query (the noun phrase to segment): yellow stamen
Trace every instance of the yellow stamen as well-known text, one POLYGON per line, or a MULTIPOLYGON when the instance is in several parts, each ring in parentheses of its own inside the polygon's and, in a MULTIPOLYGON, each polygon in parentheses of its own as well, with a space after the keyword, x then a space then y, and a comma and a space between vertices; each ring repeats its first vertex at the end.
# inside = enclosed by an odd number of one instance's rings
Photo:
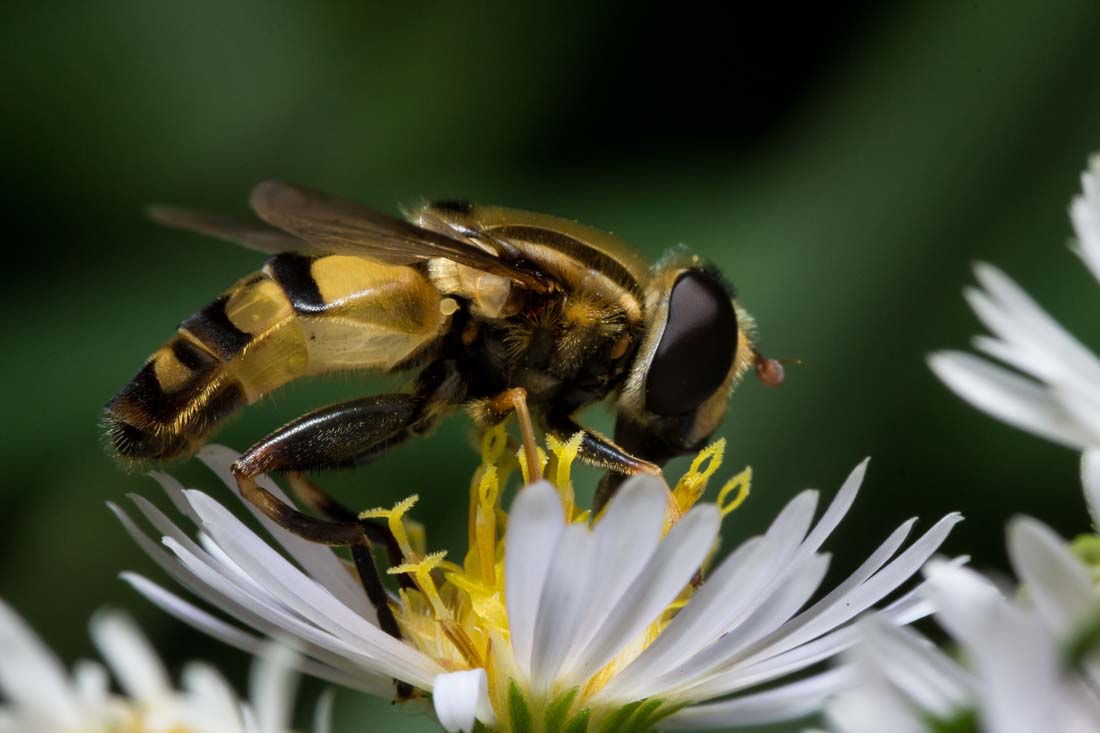
POLYGON ((571 468, 578 455, 585 434, 579 430, 564 443, 551 435, 547 435, 547 445, 555 460, 555 469, 553 473, 553 482, 561 497, 565 516, 572 522, 575 509, 575 496, 571 478, 571 468))
POLYGON ((398 543, 403 556, 407 562, 414 562, 419 558, 419 554, 415 551, 411 543, 402 518, 419 500, 418 495, 413 495, 398 503, 391 509, 376 508, 362 512, 359 516, 360 519, 379 518, 387 519, 388 526, 392 534, 398 543))
POLYGON ((541 479, 543 471, 548 459, 546 453, 540 448, 536 448, 538 465, 534 474, 535 478, 533 480, 527 465, 527 452, 522 446, 516 454, 516 457, 520 467, 523 478, 524 486, 532 482, 532 481, 541 479))
POLYGON ((457 572, 446 574, 446 581, 467 595, 470 603, 470 608, 476 616, 479 628, 491 630, 502 633, 508 633, 507 613, 502 599, 498 591, 498 584, 494 582, 487 584, 480 581, 465 573, 457 572))
POLYGON ((496 523, 496 506, 500 490, 495 466, 490 466, 484 471, 478 490, 478 504, 476 512, 474 538, 476 545, 480 567, 481 578, 490 582, 495 575, 496 523))
POLYGON ((508 437, 504 424, 498 424, 485 431, 480 438, 481 464, 475 472, 471 482, 468 512, 468 537, 470 549, 477 547, 477 519, 481 493, 481 486, 485 473, 491 469, 495 471, 498 487, 506 482, 508 473, 504 465, 504 459, 508 446, 508 437))
POLYGON ((438 620, 443 621, 449 621, 453 620, 451 612, 442 601, 434 581, 431 576, 431 572, 441 564, 446 556, 446 550, 427 555, 419 561, 406 563, 390 568, 387 572, 392 575, 403 574, 408 574, 412 575, 418 587, 430 602, 438 620))
POLYGON ((729 480, 718 492, 717 504, 723 518, 740 507, 749 496, 751 487, 752 473, 751 467, 747 467, 729 480), (736 492, 732 498, 729 497, 732 492, 736 492))
MULTIPOLYGON (((401 588, 392 605, 404 637, 449 671, 481 667, 487 671, 490 700, 499 714, 508 712, 508 686, 520 678, 509 642, 510 632, 504 585, 505 540, 508 517, 500 505, 511 471, 519 464, 525 484, 537 478, 545 466, 545 477, 555 485, 567 521, 589 525, 600 520, 576 505, 571 470, 584 438, 580 432, 563 441, 547 435, 546 450, 528 451, 529 446, 517 446, 502 424, 485 431, 480 439, 481 462, 469 486, 468 550, 461 564, 445 561, 445 553, 426 554, 421 526, 404 517, 417 501, 415 495, 389 509, 375 509, 362 513, 363 518, 385 518, 405 555, 403 563, 387 571, 391 574, 409 574, 416 588, 401 588), (540 464, 531 472, 527 461, 533 452, 540 464)), ((636 639, 605 665, 580 684, 575 707, 583 707, 623 668, 637 658, 678 614, 697 591, 698 582, 690 582, 636 639)), ((669 494, 666 531, 702 497, 723 460, 726 441, 718 440, 700 452, 669 494)), ((723 518, 741 506, 750 493, 752 473, 748 467, 729 480, 718 491, 717 505, 723 518)), ((704 574, 710 558, 700 570, 704 574)))
POLYGON ((726 443, 725 439, 719 439, 708 446, 695 457, 688 470, 677 483, 673 493, 677 508, 681 514, 685 512, 697 503, 705 491, 710 478, 715 473, 722 463, 726 443))

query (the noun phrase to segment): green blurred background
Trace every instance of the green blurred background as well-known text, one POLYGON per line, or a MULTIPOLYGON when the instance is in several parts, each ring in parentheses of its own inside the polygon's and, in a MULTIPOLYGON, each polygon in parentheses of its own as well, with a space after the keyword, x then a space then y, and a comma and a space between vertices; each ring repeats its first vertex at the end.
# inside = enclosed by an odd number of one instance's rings
MULTIPOLYGON (((151 226, 140 213, 149 202, 176 202, 241 213, 252 182, 278 176, 358 198, 388 210, 423 197, 463 197, 560 214, 613 230, 653 255, 684 241, 722 266, 755 316, 768 354, 802 358, 783 389, 771 392, 751 380, 737 392, 723 434, 730 440, 728 471, 751 463, 756 475, 752 500, 727 523, 727 545, 758 530, 796 490, 813 485, 831 494, 856 461, 873 455, 869 480, 831 547, 837 578, 908 515, 931 520, 955 508, 968 517, 946 547, 984 567, 1003 568, 1002 523, 1017 511, 1037 515, 1068 535, 1087 528, 1073 454, 997 424, 956 401, 927 371, 923 358, 932 349, 963 346, 978 327, 959 296, 976 258, 999 263, 1084 339, 1099 345, 1100 290, 1067 249, 1067 206, 1088 153, 1100 148, 1100 7, 1094 2, 845 3, 749 10, 561 2, 544 6, 469 4, 164 3, 133 0, 104 3, 8 2, 0 31, 8 256, 2 269, 6 343, 0 381, 6 390, 0 457, 0 594, 22 611, 67 659, 90 653, 85 620, 104 603, 129 608, 172 661, 210 657, 242 677, 244 659, 166 619, 115 578, 125 568, 164 578, 130 543, 103 506, 131 491, 157 494, 150 479, 120 473, 99 450, 98 410, 179 322, 261 261, 254 253, 151 226)), ((417 491, 435 546, 462 548, 455 512, 474 461, 466 418, 456 416, 430 438, 402 448, 368 469, 325 482, 355 505, 377 505, 417 491)), ((233 423, 220 439, 238 448, 313 405, 381 387, 358 377, 295 385, 233 423)), ((337 710, 349 722, 369 709, 372 723, 343 730, 427 731, 433 726, 404 710, 343 694, 337 710)), ((203 472, 183 466, 180 473, 213 489, 203 472)), ((597 407, 589 422, 607 428, 608 416, 597 407)))

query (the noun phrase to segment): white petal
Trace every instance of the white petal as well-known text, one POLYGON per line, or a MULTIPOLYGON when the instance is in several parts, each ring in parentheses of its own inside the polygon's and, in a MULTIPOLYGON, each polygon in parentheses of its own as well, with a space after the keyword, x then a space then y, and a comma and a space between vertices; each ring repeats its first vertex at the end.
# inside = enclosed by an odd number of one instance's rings
MULTIPOLYGON (((142 595, 166 612, 201 632, 249 654, 258 654, 266 644, 265 640, 226 623, 141 576, 131 573, 123 573, 120 577, 142 595)), ((355 666, 355 673, 351 674, 323 663, 300 658, 296 665, 302 672, 326 681, 377 696, 384 697, 392 693, 392 681, 387 677, 369 674, 359 666, 355 666)), ((343 658, 335 658, 338 665, 343 658)), ((329 655, 320 654, 322 658, 329 655)))
POLYGON ((1094 531, 1100 532, 1100 450, 1089 450, 1084 452, 1081 458, 1081 478, 1087 506, 1090 514, 1094 531))
POLYGON ((1001 593, 986 579, 968 568, 958 567, 939 560, 928 563, 925 569, 927 594, 936 608, 936 619, 957 639, 967 639, 981 634, 984 622, 983 613, 994 604, 1003 600, 1001 593))
POLYGON ((887 678, 921 709, 939 718, 947 718, 960 710, 972 705, 974 690, 973 680, 953 661, 917 633, 907 628, 885 623, 873 615, 858 623, 863 636, 863 649, 878 672, 887 678))
POLYGON ((332 721, 335 695, 331 688, 324 691, 319 698, 314 711, 312 733, 332 733, 332 721))
POLYGON ((708 646, 735 624, 748 617, 767 597, 766 588, 790 569, 790 563, 806 535, 816 506, 817 492, 805 491, 791 500, 775 519, 761 543, 750 553, 733 553, 722 563, 649 647, 611 681, 602 693, 609 696, 623 695, 630 689, 630 696, 653 694, 653 690, 641 683, 659 677, 708 646))
POLYGON ((944 517, 897 557, 868 579, 833 601, 810 621, 786 638, 779 641, 769 651, 761 651, 758 656, 792 648, 828 630, 848 621, 869 608, 911 578, 939 548, 946 539, 951 530, 963 518, 958 513, 951 513, 944 517))
MULTIPOLYGON (((692 699, 707 699, 735 692, 797 672, 836 655, 857 643, 860 638, 857 627, 848 625, 781 653, 776 654, 770 649, 755 655, 755 661, 743 660, 691 687, 677 692, 692 699)), ((910 623, 931 613, 933 606, 923 600, 923 585, 907 594, 877 614, 893 625, 910 623)))
POLYGON ((41 714, 48 714, 58 725, 76 728, 82 723, 78 697, 60 662, 49 648, 45 646, 28 625, 4 602, 0 600, 0 689, 11 703, 29 706, 41 714))
POLYGON ((92 709, 105 705, 111 693, 110 688, 110 678, 106 669, 99 663, 85 660, 81 660, 74 665, 73 680, 82 704, 87 708, 92 709))
POLYGON ((1096 279, 1100 280, 1100 156, 1093 156, 1090 160, 1090 167, 1081 175, 1082 193, 1071 202, 1070 215, 1078 241, 1078 252, 1096 279))
POLYGON ((709 553, 719 528, 720 514, 714 504, 697 505, 673 527, 636 581, 621 598, 601 625, 592 642, 579 657, 575 667, 577 674, 590 676, 600 669, 662 613, 684 588, 709 553))
POLYGON ((870 458, 864 460, 852 470, 821 518, 807 537, 799 551, 800 556, 808 556, 816 552, 836 528, 853 504, 866 473, 870 458))
MULTIPOLYGON (((128 515, 117 506, 108 503, 109 507, 121 521, 127 532, 144 551, 177 582, 210 604, 272 636, 292 633, 308 645, 309 654, 339 670, 340 680, 326 673, 302 667, 304 671, 340 684, 372 693, 379 685, 388 686, 389 675, 384 673, 386 682, 377 674, 364 670, 359 653, 349 653, 345 647, 337 645, 335 651, 333 640, 326 638, 324 643, 316 643, 311 628, 301 626, 297 618, 287 618, 283 612, 272 606, 267 593, 263 602, 241 591, 200 558, 207 553, 185 536, 177 541, 176 536, 164 539, 165 544, 177 548, 189 558, 189 563, 184 563, 145 536, 128 515)), ((165 603, 164 599, 174 599, 174 603, 193 608, 188 604, 145 580, 145 587, 133 583, 137 590, 170 613, 230 644, 254 653, 255 648, 243 646, 233 635, 221 635, 216 628, 208 626, 191 614, 183 613, 172 603, 165 603), (147 592, 148 588, 155 588, 159 593, 147 592)), ((127 580, 137 576, 123 576, 127 580)))
MULTIPOLYGON (((904 542, 916 520, 911 519, 898 527, 850 576, 810 607, 786 624, 781 631, 782 635, 789 640, 800 629, 801 629, 838 603, 842 602, 845 596, 865 581, 882 567, 904 542)), ((759 648, 764 648, 778 638, 778 635, 760 640, 759 648)), ((730 650, 730 654, 742 650, 736 647, 730 650)))
POLYGON ((564 517, 560 498, 552 485, 544 480, 523 488, 514 500, 506 534, 505 585, 506 604, 514 656, 521 672, 530 678, 531 658, 534 642, 536 619, 545 579, 553 556, 547 549, 555 547, 564 528, 564 517))
MULTIPOLYGON (((1074 421, 1075 425, 1086 434, 1092 436, 1100 435, 1100 393, 1090 385, 1088 389, 1082 390, 1079 386, 1060 383, 1055 383, 1049 387, 1050 394, 1056 400, 1070 420, 1074 421)), ((1094 440, 1093 445, 1099 444, 1094 440)))
POLYGON ((1044 622, 1059 638, 1068 635, 1085 619, 1096 605, 1097 596, 1086 568, 1068 549, 1064 541, 1046 525, 1030 517, 1017 517, 1010 522, 1008 528, 1008 549, 1012 564, 1044 622))
POLYGON ((828 567, 829 556, 817 555, 802 563, 802 570, 791 575, 788 581, 759 606, 745 622, 726 634, 682 664, 647 682, 639 689, 639 694, 659 694, 665 691, 689 686, 700 678, 716 670, 731 656, 734 649, 742 649, 781 626, 803 605, 819 586, 828 567))
POLYGON ((727 701, 688 707, 661 722, 661 727, 669 729, 704 729, 762 725, 800 718, 819 710, 826 699, 852 684, 853 679, 852 670, 848 668, 838 668, 762 692, 733 698, 727 701))
POLYGON ((841 695, 826 705, 825 713, 832 733, 929 733, 926 719, 905 700, 887 685, 868 681, 858 688, 841 695))
POLYGON ((302 640, 358 662, 376 674, 386 674, 426 689, 431 680, 439 672, 438 665, 422 654, 376 629, 376 634, 359 635, 351 639, 335 636, 327 630, 308 623, 286 609, 275 605, 258 596, 249 596, 244 590, 213 570, 171 539, 166 539, 165 544, 195 576, 201 582, 262 619, 273 628, 280 629, 302 640))
POLYGON ((562 667, 562 677, 569 677, 571 668, 615 605, 638 577, 655 551, 661 539, 667 506, 667 494, 663 483, 655 477, 640 475, 629 479, 621 485, 594 531, 596 545, 593 556, 599 560, 590 581, 590 593, 585 602, 586 614, 578 629, 573 644, 566 654, 562 667))
POLYGON ((294 652, 286 646, 275 644, 269 644, 253 664, 250 676, 250 706, 256 718, 260 733, 283 733, 289 729, 297 684, 296 676, 291 673, 295 658, 294 652))
POLYGON ((552 560, 548 570, 536 617, 531 664, 531 687, 534 694, 547 693, 567 652, 572 648, 586 612, 590 580, 602 567, 597 560, 594 537, 585 524, 574 524, 565 528, 551 554, 552 560))
POLYGON ((146 638, 128 617, 118 612, 101 612, 93 617, 91 624, 91 634, 101 655, 108 663, 115 677, 127 695, 140 701, 156 701, 172 694, 172 687, 164 666, 146 638))
MULTIPOLYGON (((438 670, 438 665, 410 646, 394 638, 356 614, 332 595, 330 591, 304 574, 258 538, 222 506, 201 492, 189 490, 186 497, 204 521, 204 527, 237 564, 291 611, 327 633, 352 639, 379 662, 392 667, 393 675, 422 687, 438 670)), ((253 600, 263 602, 263 598, 253 595, 253 600)), ((173 548, 177 555, 184 559, 178 550, 173 548)), ((238 584, 239 591, 247 590, 238 584)))
POLYGON ((231 562, 226 563, 221 557, 223 567, 228 568, 240 584, 242 576, 306 618, 319 617, 355 635, 371 635, 377 628, 338 600, 325 588, 301 571, 249 530, 245 525, 220 504, 201 492, 189 490, 186 495, 189 502, 202 519, 204 531, 212 537, 231 562))
POLYGON ((1095 390, 1100 383, 1100 362, 1092 352, 1084 346, 1045 311, 1021 288, 1010 278, 997 268, 984 262, 975 265, 975 275, 1006 316, 1006 322, 999 334, 1002 338, 1029 350, 1039 369, 1035 374, 1049 381, 1060 381, 1084 391, 1095 390))
MULTIPOLYGON (((275 523, 254 505, 240 497, 239 490, 229 468, 238 457, 237 453, 222 445, 206 445, 196 454, 241 500, 245 506, 270 534, 307 573, 331 591, 335 596, 361 616, 377 623, 376 613, 360 584, 347 572, 341 560, 329 547, 305 540, 275 523)), ((290 499, 272 480, 265 476, 257 481, 261 486, 289 505, 293 505, 290 499)))
POLYGON ((441 725, 450 733, 471 733, 476 721, 480 720, 489 727, 494 726, 496 722, 487 694, 487 677, 484 669, 473 669, 438 675, 433 682, 433 702, 436 715, 441 725))
POLYGON ((241 730, 243 723, 240 712, 241 704, 232 687, 218 671, 209 665, 198 663, 190 663, 184 667, 182 674, 182 685, 187 694, 187 704, 190 724, 200 730, 216 730, 228 733, 241 730))
POLYGON ((978 408, 1005 422, 1048 439, 1077 449, 1099 442, 1067 415, 1063 406, 1046 390, 1026 379, 972 355, 960 352, 940 352, 929 357, 929 365, 936 374, 952 391, 978 408))

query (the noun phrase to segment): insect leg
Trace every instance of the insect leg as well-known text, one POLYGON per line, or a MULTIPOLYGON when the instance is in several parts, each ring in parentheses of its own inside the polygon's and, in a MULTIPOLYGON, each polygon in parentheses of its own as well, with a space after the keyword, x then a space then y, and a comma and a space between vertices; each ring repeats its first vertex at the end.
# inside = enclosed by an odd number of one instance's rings
POLYGON ((489 412, 499 419, 506 417, 509 412, 515 411, 519 425, 524 451, 525 459, 532 482, 541 480, 541 474, 532 420, 527 403, 527 391, 522 388, 512 388, 502 392, 488 401, 487 408, 489 412))
POLYGON ((595 498, 593 509, 597 513, 610 500, 621 481, 621 477, 638 474, 661 475, 661 468, 655 464, 632 455, 614 442, 600 434, 580 426, 570 416, 555 416, 547 418, 548 431, 561 440, 567 440, 578 432, 584 434, 577 454, 584 462, 606 469, 619 480, 614 482, 613 486, 607 481, 601 483, 595 498))
MULTIPOLYGON (((401 564, 404 560, 396 538, 388 528, 376 520, 359 519, 356 513, 333 497, 302 473, 288 472, 286 476, 288 483, 301 503, 308 506, 318 513, 330 520, 343 523, 359 522, 369 540, 385 547, 389 563, 393 566, 401 564)), ((415 583, 409 574, 402 574, 395 576, 400 586, 415 588, 415 583)))

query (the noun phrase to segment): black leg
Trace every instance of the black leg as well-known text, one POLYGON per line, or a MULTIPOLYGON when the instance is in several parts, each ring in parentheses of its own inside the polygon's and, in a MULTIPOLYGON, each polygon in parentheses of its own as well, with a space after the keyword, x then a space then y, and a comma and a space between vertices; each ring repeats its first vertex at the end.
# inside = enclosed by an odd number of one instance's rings
POLYGON ((332 521, 313 518, 282 502, 257 484, 255 478, 262 474, 276 472, 296 472, 353 466, 367 461, 408 436, 411 427, 419 415, 421 400, 413 395, 399 394, 369 397, 320 409, 291 422, 271 434, 249 449, 234 463, 232 470, 242 494, 276 522, 308 540, 331 545, 354 545, 365 532, 357 521, 332 521))
POLYGON ((296 489, 331 519, 319 519, 300 512, 258 485, 255 477, 270 472, 299 473, 303 471, 357 465, 375 456, 423 428, 440 410, 432 409, 425 415, 432 399, 408 394, 397 394, 365 398, 317 410, 282 427, 245 452, 231 468, 243 496, 281 526, 308 540, 329 545, 350 547, 362 585, 378 614, 380 627, 399 639, 400 632, 375 563, 371 538, 376 528, 368 522, 363 522, 314 486, 304 484, 300 478, 290 480, 296 489))
POLYGON ((582 432, 583 436, 578 453, 582 461, 609 470, 608 477, 599 486, 593 503, 593 512, 599 512, 607 503, 626 476, 643 473, 657 475, 661 474, 661 467, 632 455, 615 443, 600 434, 581 427, 571 417, 565 416, 549 417, 547 421, 548 430, 560 440, 567 440, 578 432, 582 432))
MULTIPOLYGON (((285 475, 298 500, 331 521, 342 523, 359 522, 367 538, 372 543, 381 545, 386 549, 389 565, 395 566, 405 562, 397 540, 387 526, 378 520, 360 519, 355 512, 338 501, 302 473, 290 472, 285 475)), ((415 582, 409 574, 400 574, 395 576, 399 585, 411 589, 415 588, 415 582)), ((356 557, 357 566, 361 563, 361 559, 356 557)))

